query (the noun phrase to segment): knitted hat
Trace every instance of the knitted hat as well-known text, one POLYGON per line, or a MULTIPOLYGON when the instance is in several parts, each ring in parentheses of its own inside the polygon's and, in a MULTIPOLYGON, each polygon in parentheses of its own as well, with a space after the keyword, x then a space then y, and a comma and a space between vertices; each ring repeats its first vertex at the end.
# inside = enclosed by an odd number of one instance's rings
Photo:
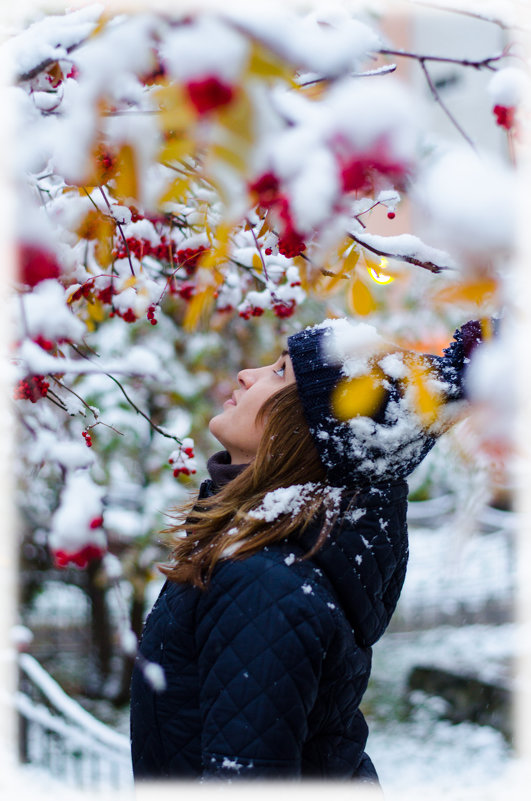
MULTIPOLYGON (((383 344, 373 327, 362 323, 354 324, 344 320, 326 320, 319 325, 308 328, 288 338, 288 350, 293 366, 298 392, 311 435, 326 471, 328 480, 333 486, 360 487, 373 483, 404 478, 420 463, 435 443, 437 434, 431 428, 429 434, 412 405, 401 389, 398 380, 400 371, 399 354, 380 359, 379 365, 383 372, 383 397, 377 409, 369 416, 358 415, 347 421, 338 420, 332 408, 332 395, 341 380, 360 372, 360 358, 366 361, 374 352, 374 345, 383 344), (357 355, 352 357, 352 345, 357 343, 357 355), (365 356, 359 356, 364 349, 365 356)), ((463 372, 471 351, 481 339, 481 325, 474 320, 455 332, 455 340, 445 351, 445 357, 428 356, 432 372, 447 400, 458 400, 464 397, 463 372)))

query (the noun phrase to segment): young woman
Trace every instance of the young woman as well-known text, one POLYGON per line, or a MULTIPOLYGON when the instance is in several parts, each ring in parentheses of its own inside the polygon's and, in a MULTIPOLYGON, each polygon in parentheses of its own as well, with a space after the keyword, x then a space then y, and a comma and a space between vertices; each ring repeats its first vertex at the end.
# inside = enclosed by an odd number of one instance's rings
MULTIPOLYGON (((376 408, 351 420, 337 419, 337 388, 354 369, 348 358, 338 359, 338 346, 355 329, 345 321, 328 321, 289 337, 287 350, 271 365, 239 372, 238 386, 209 427, 225 449, 208 460, 210 478, 202 483, 198 498, 178 515, 171 563, 161 568, 168 578, 147 620, 132 681, 131 710, 132 755, 135 778, 288 778, 353 779, 377 783, 377 774, 365 749, 368 729, 359 707, 370 675, 372 645, 382 636, 392 616, 403 584, 408 554, 406 519, 407 476, 435 443, 434 426, 427 432, 410 406, 399 353, 376 355, 382 390, 376 408), (164 687, 148 682, 149 662, 163 667, 164 687)), ((447 402, 463 399, 463 374, 471 351, 481 339, 481 326, 473 321, 460 328, 444 357, 430 357, 431 370, 447 402)))

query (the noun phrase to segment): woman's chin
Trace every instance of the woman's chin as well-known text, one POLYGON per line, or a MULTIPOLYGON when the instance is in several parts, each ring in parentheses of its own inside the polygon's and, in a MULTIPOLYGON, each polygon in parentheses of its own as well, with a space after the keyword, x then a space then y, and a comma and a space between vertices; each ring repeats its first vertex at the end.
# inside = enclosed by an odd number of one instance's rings
POLYGON ((223 444, 219 438, 220 433, 222 436, 223 424, 222 419, 224 415, 224 412, 221 412, 213 417, 212 417, 208 425, 211 434, 223 444))

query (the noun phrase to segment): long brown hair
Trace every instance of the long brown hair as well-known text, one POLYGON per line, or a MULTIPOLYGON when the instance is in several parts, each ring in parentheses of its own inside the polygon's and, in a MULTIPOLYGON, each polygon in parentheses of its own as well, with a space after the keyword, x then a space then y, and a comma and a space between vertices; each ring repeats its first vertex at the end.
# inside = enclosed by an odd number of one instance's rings
POLYGON ((213 498, 197 499, 175 509, 168 515, 176 522, 163 531, 172 550, 170 563, 158 567, 171 580, 192 584, 203 589, 207 586, 216 563, 223 558, 242 559, 291 534, 302 533, 313 520, 318 518, 321 524, 319 535, 305 558, 314 553, 323 543, 335 522, 339 509, 340 491, 326 484, 325 472, 305 421, 296 386, 292 384, 269 397, 259 411, 259 419, 266 423, 255 459, 235 478, 222 488, 213 498), (302 501, 290 512, 284 512, 268 522, 259 510, 268 492, 300 484, 302 501))

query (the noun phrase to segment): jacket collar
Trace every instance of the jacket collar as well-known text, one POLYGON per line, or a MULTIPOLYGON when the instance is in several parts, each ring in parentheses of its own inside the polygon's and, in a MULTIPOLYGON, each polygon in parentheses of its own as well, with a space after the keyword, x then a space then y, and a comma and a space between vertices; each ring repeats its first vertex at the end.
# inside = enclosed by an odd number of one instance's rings
POLYGON ((209 486, 206 494, 209 495, 223 487, 239 475, 247 466, 246 464, 232 464, 230 458, 230 453, 227 451, 219 451, 211 456, 207 463, 207 469, 210 475, 211 486, 209 486))

